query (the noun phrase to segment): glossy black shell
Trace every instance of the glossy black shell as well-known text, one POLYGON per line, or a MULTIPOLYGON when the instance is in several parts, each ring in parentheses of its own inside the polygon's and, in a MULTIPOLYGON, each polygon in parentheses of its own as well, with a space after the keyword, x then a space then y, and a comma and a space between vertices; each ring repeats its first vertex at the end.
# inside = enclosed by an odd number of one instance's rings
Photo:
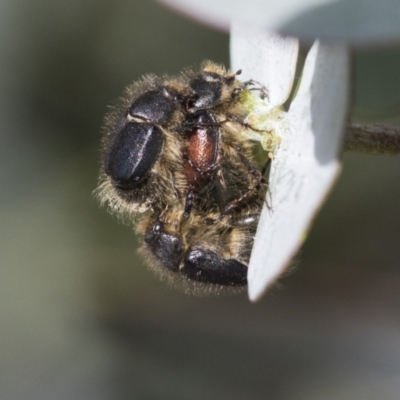
POLYGON ((221 101, 223 86, 225 85, 229 85, 234 82, 234 76, 226 77, 216 73, 208 72, 204 72, 193 79, 188 83, 192 91, 192 96, 188 98, 187 107, 188 113, 193 113, 199 110, 209 110, 219 105, 221 101))
POLYGON ((112 180, 117 187, 129 189, 134 187, 146 176, 157 160, 163 146, 164 140, 164 136, 162 130, 158 127, 154 125, 134 122, 129 122, 124 127, 116 136, 108 153, 105 160, 105 172, 112 180))
POLYGON ((192 249, 188 249, 184 255, 184 247, 179 238, 164 231, 163 224, 157 220, 146 234, 144 240, 154 257, 165 267, 173 272, 180 273, 187 278, 195 281, 225 286, 243 286, 247 284, 247 266, 234 259, 225 259, 216 253, 201 247, 196 247, 192 249))
POLYGON ((165 86, 158 87, 159 88, 145 92, 133 102, 129 109, 129 115, 136 118, 159 125, 165 125, 170 122, 179 104, 179 96, 176 91, 165 86))

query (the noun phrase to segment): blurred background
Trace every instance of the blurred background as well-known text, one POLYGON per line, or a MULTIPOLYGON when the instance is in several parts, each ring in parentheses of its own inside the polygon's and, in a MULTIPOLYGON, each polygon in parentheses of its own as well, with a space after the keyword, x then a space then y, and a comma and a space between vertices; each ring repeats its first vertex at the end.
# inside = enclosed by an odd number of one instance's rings
MULTIPOLYGON (((98 206, 92 194, 97 182, 101 122, 108 106, 122 93, 124 86, 148 72, 173 73, 208 58, 229 65, 228 35, 200 26, 150 1, 118 0, 1 0, 0 26, 1 176, 0 305, 0 399, 77 399, 115 400, 134 399, 280 399, 285 400, 400 399, 400 187, 399 182, 400 158, 344 154, 344 171, 297 259, 296 268, 257 304, 250 304, 246 294, 205 298, 189 297, 159 282, 136 255, 137 241, 130 226, 124 226, 98 206)), ((400 50, 378 48, 372 53, 355 56, 356 81, 353 120, 400 124, 400 50)))

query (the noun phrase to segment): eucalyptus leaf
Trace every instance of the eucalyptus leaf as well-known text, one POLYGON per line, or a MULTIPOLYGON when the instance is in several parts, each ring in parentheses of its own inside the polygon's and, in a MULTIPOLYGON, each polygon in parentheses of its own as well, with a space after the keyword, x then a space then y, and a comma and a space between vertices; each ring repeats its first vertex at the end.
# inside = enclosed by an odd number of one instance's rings
MULTIPOLYGON (((339 161, 348 102, 349 74, 349 55, 346 47, 342 45, 325 44, 318 41, 312 47, 306 59, 299 89, 286 114, 287 128, 276 133, 281 136, 281 142, 275 154, 270 175, 268 194, 261 216, 249 266, 248 280, 250 300, 256 301, 286 268, 305 239, 312 221, 335 181, 341 167, 339 161)), ((255 76, 264 83, 274 99, 280 98, 283 103, 291 88, 296 64, 292 61, 282 68, 277 68, 279 62, 263 62, 274 54, 283 59, 292 60, 296 51, 297 42, 291 38, 280 37, 278 41, 276 34, 268 34, 263 31, 244 30, 236 26, 232 28, 231 49, 234 70, 239 67, 237 60, 241 61, 249 76, 255 76), (275 80, 279 82, 287 80, 286 84, 270 83, 275 80)))
POLYGON ((163 3, 203 23, 221 29, 228 30, 232 21, 240 21, 251 26, 273 30, 284 34, 298 37, 312 42, 315 38, 331 39, 345 41, 351 44, 366 46, 388 43, 395 44, 400 44, 400 5, 399 0, 284 0, 277 1, 263 0, 230 1, 226 0, 159 0, 163 3))

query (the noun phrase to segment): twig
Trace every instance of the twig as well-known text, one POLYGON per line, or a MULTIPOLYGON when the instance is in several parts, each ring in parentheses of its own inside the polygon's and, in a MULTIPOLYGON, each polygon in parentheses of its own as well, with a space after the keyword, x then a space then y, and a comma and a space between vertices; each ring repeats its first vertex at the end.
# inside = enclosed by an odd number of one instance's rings
POLYGON ((400 127, 394 127, 382 125, 371 125, 365 124, 351 123, 347 126, 344 138, 344 151, 359 152, 371 154, 385 154, 392 155, 400 153, 400 127))

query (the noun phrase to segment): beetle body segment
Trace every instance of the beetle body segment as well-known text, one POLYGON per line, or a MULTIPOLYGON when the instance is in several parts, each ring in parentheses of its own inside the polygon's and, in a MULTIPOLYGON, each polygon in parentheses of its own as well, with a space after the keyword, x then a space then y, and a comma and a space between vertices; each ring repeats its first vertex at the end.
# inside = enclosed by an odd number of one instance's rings
POLYGON ((200 111, 191 118, 188 119, 187 126, 187 141, 184 149, 185 153, 184 164, 184 171, 189 185, 194 185, 203 180, 215 165, 217 161, 218 156, 220 135, 218 121, 212 114, 206 111, 200 111))
POLYGON ((175 113, 180 106, 178 93, 174 90, 165 86, 161 86, 153 90, 150 90, 144 93, 132 103, 129 109, 129 115, 147 122, 164 126, 171 122, 175 113))
POLYGON ((105 172, 112 180, 117 187, 123 189, 127 189, 134 188, 149 172, 155 163, 162 149, 164 141, 164 135, 160 128, 154 125, 134 122, 128 122, 116 137, 105 162, 105 172))

